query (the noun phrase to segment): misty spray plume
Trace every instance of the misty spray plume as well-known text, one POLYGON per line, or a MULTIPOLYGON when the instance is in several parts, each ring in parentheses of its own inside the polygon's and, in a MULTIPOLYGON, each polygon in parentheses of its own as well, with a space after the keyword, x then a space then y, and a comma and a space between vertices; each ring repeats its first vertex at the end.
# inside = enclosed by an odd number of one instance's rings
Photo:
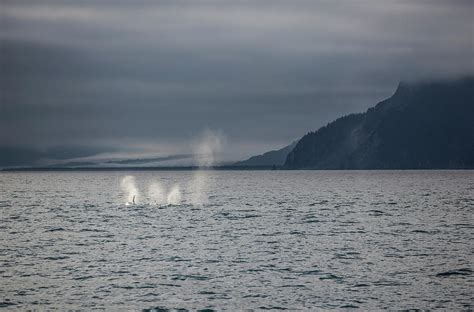
POLYGON ((206 130, 195 144, 194 153, 199 170, 195 171, 193 180, 190 185, 191 193, 191 202, 195 205, 201 205, 207 203, 208 200, 209 180, 207 171, 201 169, 210 169, 215 165, 225 139, 221 132, 206 130))
MULTIPOLYGON (((209 171, 218 161, 219 155, 225 139, 221 132, 216 131, 206 130, 196 142, 194 148, 195 161, 199 168, 194 172, 194 176, 189 185, 190 193, 190 202, 194 205, 202 205, 208 202, 209 184, 209 171)), ((154 182, 149 185, 148 192, 148 198, 155 204, 160 206, 165 205, 179 205, 181 202, 181 192, 179 184, 175 184, 167 193, 165 188, 158 182, 154 182)), ((131 176, 125 176, 121 182, 121 186, 127 198, 127 204, 133 203, 135 197, 135 203, 140 195, 135 181, 135 177, 131 176)))
POLYGON ((167 199, 164 188, 162 187, 161 183, 158 182, 154 182, 150 184, 148 192, 149 197, 155 204, 160 205, 160 206, 165 204, 167 199))
POLYGON ((181 201, 181 193, 180 189, 179 184, 175 184, 170 190, 168 194, 166 194, 166 191, 159 182, 153 182, 149 187, 149 191, 148 193, 149 197, 155 204, 159 206, 168 205, 179 205, 181 201))
POLYGON ((135 177, 131 176, 125 176, 121 181, 121 187, 127 199, 127 203, 132 203, 137 201, 139 193, 138 189, 135 182, 135 177))
POLYGON ((196 142, 194 146, 194 153, 197 164, 200 168, 209 168, 215 165, 218 157, 221 151, 225 139, 221 132, 209 130, 205 130, 201 136, 196 142))
POLYGON ((178 183, 171 188, 171 189, 167 197, 167 204, 170 205, 179 205, 181 201, 181 193, 178 183))

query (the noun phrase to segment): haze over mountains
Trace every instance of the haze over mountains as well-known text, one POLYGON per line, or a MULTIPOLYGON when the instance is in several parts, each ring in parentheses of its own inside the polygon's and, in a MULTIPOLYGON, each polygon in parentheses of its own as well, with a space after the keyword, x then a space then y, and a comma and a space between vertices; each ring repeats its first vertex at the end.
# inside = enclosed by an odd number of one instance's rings
POLYGON ((206 129, 221 131, 228 142, 218 160, 224 162, 233 162, 286 146, 309 131, 314 130, 341 116, 365 110, 391 95, 400 81, 461 77, 474 74, 473 49, 473 0, 349 0, 339 1, 317 0, 272 1, 226 0, 177 0, 173 1, 127 0, 43 0, 2 0, 0 25, 0 166, 28 166, 132 160, 133 166, 169 166, 191 164, 193 159, 162 160, 163 157, 193 154, 192 145, 206 129))
POLYGON ((290 169, 423 169, 474 168, 474 77, 454 81, 430 82, 411 84, 401 83, 393 96, 370 109, 366 113, 348 115, 304 136, 289 154, 283 167, 290 169))
POLYGON ((289 153, 291 152, 298 142, 299 141, 294 141, 289 145, 277 150, 267 152, 261 155, 253 156, 246 160, 240 161, 233 164, 235 166, 247 166, 251 167, 256 166, 282 166, 285 162, 289 153))
POLYGON ((394 95, 365 112, 342 117, 317 130, 306 135, 297 142, 280 150, 253 157, 235 165, 262 166, 282 165, 286 169, 429 169, 474 168, 474 77, 452 81, 408 83, 400 83, 394 95))
MULTIPOLYGON (((461 79, 411 83, 400 83, 393 96, 379 103, 365 112, 344 116, 315 131, 310 132, 297 141, 280 149, 267 152, 239 162, 216 163, 217 166, 223 165, 237 168, 274 167, 288 169, 443 169, 474 168, 474 76, 461 79)), ((176 161, 185 161, 186 166, 194 166, 188 161, 197 155, 189 154, 174 155, 159 157, 98 161, 67 162, 69 151, 65 150, 61 153, 65 161, 58 164, 51 164, 47 167, 89 167, 93 168, 108 167, 118 168, 123 167, 136 167, 171 166, 181 166, 176 161)), ((3 152, 0 158, 4 162, 22 160, 9 158, 8 150, 3 152)))

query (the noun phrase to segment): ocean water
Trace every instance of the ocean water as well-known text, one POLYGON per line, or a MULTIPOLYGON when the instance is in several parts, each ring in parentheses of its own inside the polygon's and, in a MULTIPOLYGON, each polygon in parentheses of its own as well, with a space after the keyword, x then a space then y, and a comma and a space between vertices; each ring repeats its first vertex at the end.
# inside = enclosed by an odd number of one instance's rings
POLYGON ((155 310, 202 309, 225 310, 305 310, 359 308, 364 310, 395 309, 429 309, 468 310, 474 308, 474 171, 131 171, 99 172, 0 172, 0 306, 7 309, 155 310), (175 186, 173 206, 154 198, 148 189, 155 182, 160 182, 163 198, 175 186), (134 182, 135 204, 126 204, 131 193, 120 184, 126 175, 134 182))

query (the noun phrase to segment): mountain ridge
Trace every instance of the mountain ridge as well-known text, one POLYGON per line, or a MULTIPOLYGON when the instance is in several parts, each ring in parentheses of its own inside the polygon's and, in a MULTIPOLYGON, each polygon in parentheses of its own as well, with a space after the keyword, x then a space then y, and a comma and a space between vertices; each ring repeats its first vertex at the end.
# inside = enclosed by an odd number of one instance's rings
POLYGON ((236 162, 232 166, 276 166, 280 167, 285 163, 287 156, 296 145, 298 141, 296 140, 290 144, 280 149, 266 152, 260 155, 253 156, 245 160, 236 162))
POLYGON ((474 168, 474 105, 473 97, 474 85, 474 76, 452 81, 436 81, 417 83, 409 83, 401 82, 392 96, 363 113, 352 114, 339 118, 316 131, 310 132, 301 138, 298 143, 288 155, 284 165, 284 169, 447 169, 474 168))

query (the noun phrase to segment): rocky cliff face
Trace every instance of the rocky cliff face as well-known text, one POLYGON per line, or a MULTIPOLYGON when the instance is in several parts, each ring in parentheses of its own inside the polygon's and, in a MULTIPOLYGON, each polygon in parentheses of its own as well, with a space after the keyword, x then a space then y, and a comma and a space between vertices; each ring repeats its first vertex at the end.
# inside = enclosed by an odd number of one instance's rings
POLYGON ((351 115, 340 118, 315 132, 307 133, 289 154, 284 166, 289 169, 415 169, 458 168, 474 168, 474 76, 463 80, 412 84, 401 83, 392 97, 378 104, 364 113, 351 115))

